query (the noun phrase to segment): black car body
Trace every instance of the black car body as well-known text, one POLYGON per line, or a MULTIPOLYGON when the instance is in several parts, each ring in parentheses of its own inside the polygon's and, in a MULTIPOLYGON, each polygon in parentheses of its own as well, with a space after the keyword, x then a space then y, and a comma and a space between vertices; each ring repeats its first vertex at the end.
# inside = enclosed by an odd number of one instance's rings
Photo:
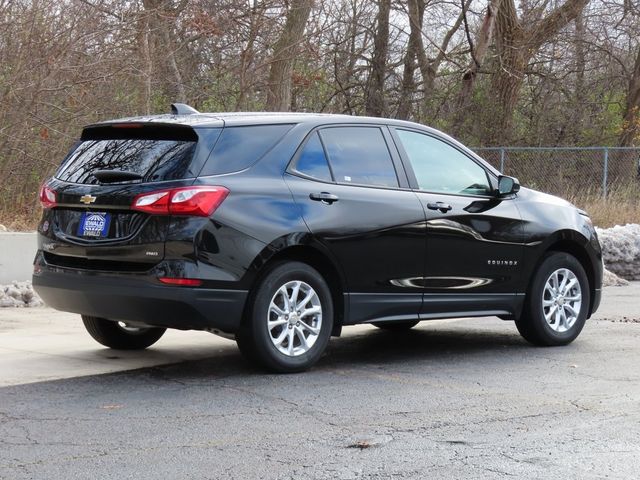
POLYGON ((236 114, 176 114, 118 120, 88 126, 54 177, 46 182, 40 195, 45 208, 38 230, 38 249, 34 269, 34 286, 47 304, 57 309, 126 324, 132 328, 160 327, 207 330, 236 336, 251 313, 254 291, 275 264, 302 262, 318 272, 330 290, 332 310, 331 333, 338 334, 342 326, 370 322, 386 326, 438 318, 495 315, 505 319, 523 319, 535 275, 549 252, 565 253, 578 261, 586 277, 581 313, 587 319, 599 306, 603 270, 601 250, 592 224, 587 215, 562 199, 514 185, 499 193, 501 174, 463 145, 438 131, 406 121, 337 115, 240 113, 236 114), (192 195, 183 205, 172 200, 192 195))

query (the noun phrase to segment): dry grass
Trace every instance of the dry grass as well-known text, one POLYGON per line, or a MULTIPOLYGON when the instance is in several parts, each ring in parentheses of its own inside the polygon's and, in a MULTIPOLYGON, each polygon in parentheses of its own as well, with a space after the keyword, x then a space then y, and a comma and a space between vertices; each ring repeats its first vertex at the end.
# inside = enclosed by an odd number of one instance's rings
POLYGON ((0 224, 6 227, 8 231, 17 232, 26 232, 35 231, 38 221, 31 218, 15 217, 14 218, 8 217, 3 220, 3 216, 0 216, 0 224))
POLYGON ((0 204, 0 224, 5 226, 11 231, 34 231, 41 216, 41 209, 40 204, 36 201, 29 201, 20 205, 16 205, 10 208, 6 205, 0 204))
POLYGON ((608 228, 617 225, 624 225, 630 223, 640 223, 640 186, 634 184, 611 189, 606 200, 597 192, 571 195, 565 198, 574 204, 589 213, 595 225, 601 228, 608 228))

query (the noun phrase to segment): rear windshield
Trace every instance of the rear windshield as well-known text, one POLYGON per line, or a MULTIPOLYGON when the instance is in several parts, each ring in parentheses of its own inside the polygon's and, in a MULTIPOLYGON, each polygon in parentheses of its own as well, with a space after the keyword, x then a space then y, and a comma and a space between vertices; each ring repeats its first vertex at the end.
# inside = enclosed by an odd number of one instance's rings
POLYGON ((87 140, 80 142, 70 154, 55 176, 61 180, 74 183, 96 184, 100 182, 92 175, 99 170, 118 170, 136 173, 143 177, 138 181, 149 182, 180 179, 189 177, 189 169, 198 142, 182 140, 119 139, 87 140))

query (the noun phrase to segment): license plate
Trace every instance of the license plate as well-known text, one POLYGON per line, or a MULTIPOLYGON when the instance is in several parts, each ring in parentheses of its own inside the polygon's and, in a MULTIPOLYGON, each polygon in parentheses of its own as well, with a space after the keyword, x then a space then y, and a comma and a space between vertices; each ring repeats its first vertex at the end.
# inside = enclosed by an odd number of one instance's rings
POLYGON ((102 212, 84 212, 82 215, 78 230, 78 235, 86 237, 102 238, 107 236, 109 230, 110 220, 110 214, 102 212))

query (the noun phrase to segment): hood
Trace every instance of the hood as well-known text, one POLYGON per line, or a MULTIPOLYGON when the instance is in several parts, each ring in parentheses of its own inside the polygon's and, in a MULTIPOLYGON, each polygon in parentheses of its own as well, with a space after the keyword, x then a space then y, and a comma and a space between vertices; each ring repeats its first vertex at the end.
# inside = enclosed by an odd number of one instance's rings
POLYGON ((586 213, 579 209, 574 205, 568 201, 560 197, 549 194, 528 188, 522 187, 521 188, 517 195, 522 199, 526 201, 531 201, 549 205, 552 207, 569 208, 577 210, 585 215, 586 213))

